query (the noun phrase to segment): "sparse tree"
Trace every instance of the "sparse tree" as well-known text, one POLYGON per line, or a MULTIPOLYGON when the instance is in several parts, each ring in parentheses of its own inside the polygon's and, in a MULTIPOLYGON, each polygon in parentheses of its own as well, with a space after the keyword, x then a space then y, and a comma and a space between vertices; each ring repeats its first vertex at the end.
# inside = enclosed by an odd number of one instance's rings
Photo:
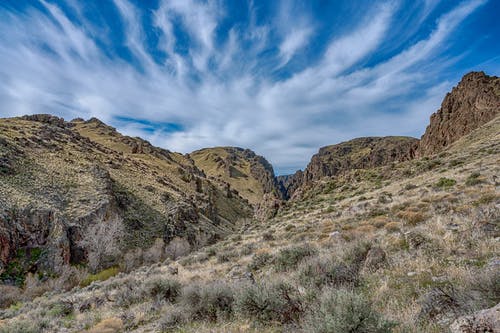
POLYGON ((190 251, 191 247, 188 241, 184 239, 177 237, 170 241, 166 248, 166 252, 167 256, 173 260, 175 260, 179 258, 180 257, 187 255, 190 251))
POLYGON ((157 238, 154 243, 149 249, 145 251, 143 255, 144 263, 149 264, 151 264, 156 263, 164 259, 165 253, 165 244, 162 238, 157 238))
POLYGON ((88 265, 91 271, 95 272, 113 263, 120 254, 120 248, 119 244, 124 235, 124 225, 120 217, 115 217, 105 221, 100 221, 89 226, 82 235, 79 245, 86 250, 88 265))

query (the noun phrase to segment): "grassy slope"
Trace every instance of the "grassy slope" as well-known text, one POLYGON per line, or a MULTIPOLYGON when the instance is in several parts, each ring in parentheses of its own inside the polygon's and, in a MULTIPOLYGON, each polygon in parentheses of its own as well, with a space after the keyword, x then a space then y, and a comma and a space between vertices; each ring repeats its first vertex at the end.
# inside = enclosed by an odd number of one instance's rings
POLYGON ((181 202, 189 203, 195 201, 201 206, 209 202, 216 203, 219 221, 211 221, 209 216, 201 218, 197 224, 189 226, 191 234, 195 234, 202 230, 208 233, 226 234, 242 216, 250 216, 251 212, 250 207, 238 196, 227 197, 222 189, 206 179, 197 175, 193 163, 181 154, 160 150, 156 153, 132 153, 131 146, 125 143, 135 139, 122 136, 113 129, 99 122, 76 122, 74 127, 63 129, 51 126, 44 123, 16 118, 0 119, 0 139, 7 143, 0 153, 9 155, 14 162, 14 172, 0 175, 0 209, 6 211, 28 207, 53 210, 70 221, 83 217, 97 210, 116 195, 125 195, 134 203, 128 215, 141 215, 142 222, 156 221, 145 225, 134 237, 134 245, 149 246, 155 237, 160 237, 168 215, 181 202), (113 179, 112 189, 108 182, 113 179))
POLYGON ((208 148, 196 151, 190 154, 190 156, 194 161, 197 167, 204 171, 206 175, 230 184, 233 189, 237 190, 240 195, 248 200, 252 204, 257 204, 261 201, 264 194, 263 188, 259 181, 252 176, 250 170, 251 163, 235 150, 231 147, 216 147, 214 148, 208 148), (226 172, 224 166, 217 162, 221 159, 225 160, 229 155, 228 149, 236 155, 236 159, 232 163, 234 176, 232 177, 226 172))

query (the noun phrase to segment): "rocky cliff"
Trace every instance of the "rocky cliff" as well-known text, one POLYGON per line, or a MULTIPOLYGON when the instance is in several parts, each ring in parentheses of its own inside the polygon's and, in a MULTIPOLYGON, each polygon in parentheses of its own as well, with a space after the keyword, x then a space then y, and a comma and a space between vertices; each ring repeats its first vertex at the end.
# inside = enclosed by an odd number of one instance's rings
POLYGON ((446 95, 439 110, 431 116, 430 123, 421 139, 417 152, 417 156, 421 156, 430 155, 439 152, 449 145, 456 141, 473 130, 490 121, 500 113, 500 78, 493 76, 489 76, 482 72, 471 72, 463 77, 459 84, 453 88, 451 92, 446 95))
POLYGON ((118 241, 123 253, 134 248, 147 248, 159 237, 166 243, 177 237, 185 238, 193 247, 209 243, 223 236, 241 218, 252 216, 252 209, 242 197, 207 179, 191 160, 183 155, 155 147, 145 140, 125 136, 96 119, 85 121, 78 119, 70 122, 48 115, 37 115, 18 118, 0 119, 0 272, 2 281, 12 282, 28 271, 58 272, 66 264, 86 264, 89 248, 83 246, 82 238, 87 238, 89 227, 101 223, 106 225, 119 221, 124 230, 118 241))
POLYGON ((367 169, 407 160, 411 158, 411 152, 418 143, 418 139, 407 137, 397 137, 390 136, 386 137, 370 137, 358 138, 345 142, 320 148, 319 152, 312 157, 310 162, 304 171, 299 171, 293 175, 286 178, 281 178, 281 185, 284 187, 286 195, 290 197, 301 187, 306 186, 324 177, 333 177, 354 169, 367 169))

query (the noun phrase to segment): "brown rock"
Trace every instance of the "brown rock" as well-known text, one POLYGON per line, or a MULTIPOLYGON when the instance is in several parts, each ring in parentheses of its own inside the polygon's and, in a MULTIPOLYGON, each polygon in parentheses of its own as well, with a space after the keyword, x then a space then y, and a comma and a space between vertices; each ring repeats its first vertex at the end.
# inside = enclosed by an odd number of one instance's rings
POLYGON ((500 333, 500 303, 494 307, 489 309, 482 310, 472 315, 468 316, 461 317, 454 321, 450 327, 452 333, 500 333))
POLYGON ((431 116, 430 123, 421 139, 417 152, 417 156, 431 155, 440 151, 445 147, 456 141, 473 130, 488 122, 500 113, 500 78, 493 76, 488 76, 483 72, 471 72, 463 77, 461 81, 451 92, 447 94, 439 110, 431 116))

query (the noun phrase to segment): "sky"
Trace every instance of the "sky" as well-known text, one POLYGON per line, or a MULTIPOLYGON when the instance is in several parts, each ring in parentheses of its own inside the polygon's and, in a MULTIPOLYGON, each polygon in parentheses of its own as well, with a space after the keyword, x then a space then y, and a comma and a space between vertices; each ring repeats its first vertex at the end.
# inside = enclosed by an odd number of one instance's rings
POLYGON ((97 117, 125 134, 145 138, 155 145, 184 154, 203 147, 234 146, 249 148, 266 157, 273 165, 277 174, 288 174, 305 167, 319 147, 363 136, 404 135, 419 137, 424 131, 430 115, 437 110, 446 93, 469 71, 482 70, 491 75, 500 75, 500 0, 379 0, 304 0, 300 1, 238 0, 0 0, 0 118, 47 112, 68 119, 97 117))

